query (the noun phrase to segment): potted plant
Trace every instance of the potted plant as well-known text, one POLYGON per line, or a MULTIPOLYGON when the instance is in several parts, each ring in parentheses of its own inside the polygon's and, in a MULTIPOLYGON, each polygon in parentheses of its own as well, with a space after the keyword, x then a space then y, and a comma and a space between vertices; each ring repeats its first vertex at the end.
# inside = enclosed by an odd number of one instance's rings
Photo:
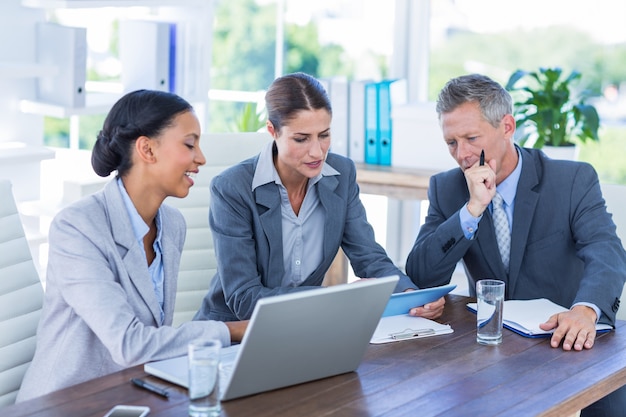
POLYGON ((236 117, 230 129, 234 132, 257 132, 266 126, 265 118, 265 111, 263 107, 259 108, 258 103, 250 102, 245 103, 241 112, 236 117))
POLYGON ((522 132, 518 140, 521 146, 532 143, 532 147, 546 150, 545 146, 558 147, 572 147, 572 154, 577 139, 581 144, 588 140, 598 141, 599 118, 596 108, 584 102, 589 95, 587 91, 583 91, 575 96, 571 90, 573 83, 581 78, 581 73, 573 70, 566 78, 562 78, 562 68, 541 68, 537 71, 516 70, 510 77, 505 88, 514 94, 515 106, 514 114, 517 126, 522 132), (521 79, 529 81, 522 84, 521 79))

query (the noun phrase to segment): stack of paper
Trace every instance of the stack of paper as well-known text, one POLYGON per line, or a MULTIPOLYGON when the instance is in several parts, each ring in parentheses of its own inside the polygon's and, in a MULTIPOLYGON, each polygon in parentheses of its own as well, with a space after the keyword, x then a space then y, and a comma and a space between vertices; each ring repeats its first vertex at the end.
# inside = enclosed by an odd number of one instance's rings
POLYGON ((404 340, 413 339, 452 333, 453 329, 448 325, 441 324, 425 318, 406 315, 398 315, 392 316, 382 317, 369 343, 376 344, 389 343, 404 340))

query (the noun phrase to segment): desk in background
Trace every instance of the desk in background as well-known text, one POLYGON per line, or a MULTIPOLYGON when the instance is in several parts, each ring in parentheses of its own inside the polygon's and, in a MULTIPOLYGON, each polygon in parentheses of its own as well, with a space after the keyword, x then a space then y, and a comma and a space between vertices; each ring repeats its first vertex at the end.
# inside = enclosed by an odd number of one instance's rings
MULTIPOLYGON (((465 304, 475 299, 448 294, 445 312, 440 321, 451 325, 455 333, 382 345, 370 345, 357 371, 223 403, 222 416, 233 417, 252 415, 259 417, 351 416, 366 415, 397 417, 444 415, 448 417, 464 416, 569 416, 625 384, 626 379, 626 322, 618 320, 617 331, 599 335, 592 350, 569 352, 549 347, 549 339, 525 338, 505 329, 502 345, 496 347, 482 346, 475 342, 476 315, 467 311, 465 304)), ((186 416, 189 403, 186 390, 145 374, 141 365, 133 368, 71 387, 42 397, 1 409, 0 414, 15 417, 73 416, 100 417, 115 404, 147 405, 151 408, 150 417, 186 416), (131 385, 130 377, 144 378, 168 388, 171 394, 168 400, 131 385)))
MULTIPOLYGON (((382 195, 395 200, 427 200, 427 193, 430 177, 438 171, 399 167, 364 164, 356 164, 357 169, 356 178, 362 194, 369 194, 382 195)), ((349 262, 341 249, 327 273, 324 285, 330 285, 347 282, 349 262)), ((412 243, 417 235, 411 234, 405 239, 412 243)), ((398 224, 398 231, 402 230, 402 225, 398 224)), ((388 253, 394 249, 387 247, 388 253)), ((402 246, 399 242, 396 246, 402 246)), ((390 258, 394 258, 392 253, 390 258)), ((397 263, 401 259, 396 259, 397 263)))
POLYGON ((391 198, 403 200, 411 199, 416 200, 426 200, 430 177, 439 171, 399 167, 375 165, 363 164, 356 164, 357 170, 357 182, 359 185, 361 193, 383 195, 391 198))

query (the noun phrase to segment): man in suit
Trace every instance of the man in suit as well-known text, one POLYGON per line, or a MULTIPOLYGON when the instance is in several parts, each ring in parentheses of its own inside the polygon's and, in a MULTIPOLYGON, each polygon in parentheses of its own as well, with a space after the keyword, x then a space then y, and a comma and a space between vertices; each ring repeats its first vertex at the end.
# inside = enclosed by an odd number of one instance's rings
MULTIPOLYGON (((448 151, 461 167, 433 176, 430 181, 428 214, 407 260, 406 272, 420 288, 447 284, 458 262, 463 261, 468 278, 471 295, 475 295, 475 282, 483 278, 496 278, 506 282, 506 299, 547 298, 571 310, 546 319, 543 330, 554 330, 550 345, 568 350, 592 349, 594 343, 596 322, 614 323, 626 274, 626 256, 602 197, 597 175, 593 167, 585 163, 550 159, 539 150, 517 147, 514 142, 515 123, 510 95, 502 86, 485 76, 474 74, 451 79, 440 92, 436 107, 448 151), (503 233, 500 243, 493 220, 498 215, 493 203, 501 198, 503 202, 503 233)), ((626 386, 582 411, 584 416, 621 415, 626 408, 626 386)))

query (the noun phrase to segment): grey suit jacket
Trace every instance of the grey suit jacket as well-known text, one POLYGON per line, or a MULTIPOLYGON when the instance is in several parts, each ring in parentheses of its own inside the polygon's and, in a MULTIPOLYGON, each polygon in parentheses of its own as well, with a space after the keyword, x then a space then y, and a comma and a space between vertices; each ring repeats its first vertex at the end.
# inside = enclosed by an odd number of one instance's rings
POLYGON ((419 233, 406 265, 407 273, 418 285, 426 287, 447 284, 458 261, 463 260, 468 276, 470 291, 475 296, 475 281, 484 278, 494 278, 506 281, 506 299, 527 299, 544 297, 566 307, 578 302, 589 302, 599 307, 602 313, 601 322, 613 323, 626 276, 626 256, 602 197, 597 174, 589 164, 571 161, 551 160, 538 150, 519 148, 524 162, 515 198, 509 274, 505 272, 498 250, 491 215, 485 211, 473 240, 466 239, 460 226, 459 211, 470 198, 463 172, 458 168, 433 176, 429 188, 429 208, 427 218, 419 233))
POLYGON ((209 290, 195 319, 242 320, 250 318, 257 300, 264 297, 319 287, 339 248, 343 249, 349 259, 357 276, 372 278, 399 274, 401 279, 396 288, 396 292, 416 287, 391 261, 382 247, 376 243, 373 230, 366 219, 366 212, 360 200, 354 163, 345 157, 329 153, 325 162, 338 171, 340 175, 323 177, 316 185, 320 201, 325 211, 326 222, 324 229, 323 261, 309 277, 299 287, 281 287, 281 278, 284 274, 280 196, 278 186, 274 183, 265 184, 252 191, 252 181, 258 160, 258 156, 247 160, 227 170, 213 179, 211 187, 211 201, 209 219, 213 234, 217 259, 217 273, 211 282, 209 290))
POLYGON ((185 221, 179 211, 171 207, 162 206, 162 244, 164 268, 164 323, 160 325, 160 311, 144 255, 134 236, 129 218, 116 182, 112 180, 102 191, 87 197, 64 209, 56 216, 50 228, 49 240, 50 246, 44 306, 37 333, 37 346, 34 358, 25 376, 17 400, 21 401, 135 365, 185 354, 187 343, 195 338, 208 337, 219 338, 225 346, 230 344, 229 331, 223 323, 207 322, 188 322, 177 328, 171 327, 176 289, 179 261, 186 231, 185 221))

